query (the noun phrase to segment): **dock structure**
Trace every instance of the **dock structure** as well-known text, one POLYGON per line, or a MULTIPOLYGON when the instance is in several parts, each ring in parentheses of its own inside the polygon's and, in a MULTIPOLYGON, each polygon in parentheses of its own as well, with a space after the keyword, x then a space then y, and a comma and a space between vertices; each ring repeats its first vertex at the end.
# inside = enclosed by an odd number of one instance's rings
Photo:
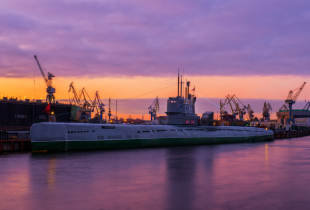
POLYGON ((28 131, 10 131, 0 130, 0 152, 6 152, 25 151, 31 151, 31 147, 30 132, 28 131))
MULTIPOLYGON (((35 123, 44 122, 48 122, 48 114, 43 111, 49 105, 46 103, 44 103, 40 100, 32 100, 26 99, 25 101, 14 99, 7 99, 5 96, 0 102, 0 130, 10 130, 29 131, 31 126, 35 123)), ((56 114, 57 121, 64 122, 70 122, 75 119, 72 113, 76 113, 77 110, 72 110, 76 107, 68 104, 55 103, 50 106, 51 111, 56 114)))
POLYGON ((274 139, 278 139, 293 138, 300 137, 309 136, 310 134, 310 130, 304 130, 302 131, 292 131, 288 132, 274 133, 274 139))
MULTIPOLYGON (((310 111, 308 110, 302 109, 298 109, 300 110, 294 109, 296 110, 291 110, 292 118, 293 121, 300 119, 303 119, 310 118, 310 111)), ((286 125, 288 124, 289 114, 290 114, 289 110, 280 110, 280 111, 276 113, 277 119, 277 123, 285 126, 286 125)))
POLYGON ((7 152, 24 151, 31 151, 31 141, 30 139, 26 139, 20 140, 22 139, 16 140, 10 139, 12 140, 0 140, 0 152, 7 152))

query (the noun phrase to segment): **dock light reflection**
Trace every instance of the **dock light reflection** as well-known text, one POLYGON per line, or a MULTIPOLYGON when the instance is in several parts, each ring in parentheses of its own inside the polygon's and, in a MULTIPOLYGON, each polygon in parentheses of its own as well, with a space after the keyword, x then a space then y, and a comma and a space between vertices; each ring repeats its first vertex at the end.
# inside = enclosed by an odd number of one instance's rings
POLYGON ((266 180, 270 180, 269 171, 269 162, 268 147, 268 143, 266 143, 265 146, 265 176, 266 180))
POLYGON ((266 143, 265 146, 265 161, 268 161, 269 160, 268 153, 268 143, 266 143))
POLYGON ((51 187, 55 185, 56 169, 57 163, 57 159, 53 158, 49 160, 48 163, 47 179, 48 186, 51 187))

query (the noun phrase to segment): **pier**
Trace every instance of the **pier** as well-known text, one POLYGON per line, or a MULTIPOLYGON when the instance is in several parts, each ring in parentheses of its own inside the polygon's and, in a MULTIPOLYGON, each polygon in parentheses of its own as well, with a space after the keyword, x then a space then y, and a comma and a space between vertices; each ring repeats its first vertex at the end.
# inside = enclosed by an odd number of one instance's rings
POLYGON ((31 151, 31 145, 30 132, 28 131, 14 131, 4 130, 0 130, 0 152, 7 152, 26 151, 31 151))
POLYGON ((0 152, 7 152, 24 151, 31 151, 31 140, 29 139, 17 140, 13 139, 15 140, 0 140, 0 152))

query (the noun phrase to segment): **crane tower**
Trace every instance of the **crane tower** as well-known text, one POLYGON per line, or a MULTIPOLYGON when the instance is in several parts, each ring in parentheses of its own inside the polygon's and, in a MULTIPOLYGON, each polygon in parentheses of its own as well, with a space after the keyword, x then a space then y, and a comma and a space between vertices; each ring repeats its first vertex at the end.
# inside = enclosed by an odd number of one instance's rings
POLYGON ((149 114, 151 114, 151 121, 154 120, 155 120, 156 114, 159 110, 159 105, 158 96, 157 96, 151 105, 148 109, 149 109, 149 114))
POLYGON ((52 78, 55 77, 52 73, 48 72, 48 74, 47 78, 39 62, 39 60, 38 60, 36 55, 34 55, 34 57, 37 63, 40 70, 42 76, 47 86, 47 88, 46 90, 48 94, 47 94, 46 98, 46 102, 49 103, 55 103, 55 99, 54 95, 55 91, 55 88, 52 87, 52 78))
POLYGON ((230 118, 229 120, 231 119, 235 119, 235 116, 239 114, 238 113, 235 108, 234 110, 233 103, 231 101, 231 96, 229 95, 227 95, 225 100, 223 104, 221 100, 220 103, 220 118, 223 120, 228 120, 228 118, 230 118), (231 111, 232 115, 228 114, 227 110, 225 108, 226 104, 227 106, 228 104, 231 109, 231 111))
POLYGON ((252 120, 254 117, 254 112, 249 103, 247 108, 248 116, 249 121, 253 121, 252 120))
POLYGON ((292 90, 290 91, 286 100, 285 99, 285 103, 289 105, 289 119, 287 119, 287 122, 289 125, 291 121, 293 125, 294 124, 294 120, 292 118, 292 106, 296 101, 299 95, 303 89, 306 83, 305 81, 298 89, 292 90), (294 91, 296 91, 295 93, 294 95, 294 91))
POLYGON ((72 91, 74 95, 72 99, 69 98, 69 102, 70 104, 73 103, 77 106, 80 106, 80 97, 77 92, 76 90, 73 82, 71 82, 71 84, 69 86, 69 90, 68 92, 72 91))
POLYGON ((264 102, 263 109, 263 120, 265 121, 269 121, 270 119, 270 113, 269 113, 272 108, 270 104, 266 102, 264 102))
POLYGON ((240 100, 236 95, 232 95, 234 96, 231 96, 230 100, 232 101, 235 106, 235 114, 236 112, 239 116, 239 120, 244 121, 243 116, 245 113, 246 115, 246 109, 247 111, 248 107, 244 105, 243 104, 240 100), (239 101, 241 105, 239 105, 235 99, 235 98, 239 101))
POLYGON ((104 114, 105 110, 104 106, 105 106, 101 101, 101 99, 99 95, 98 91, 96 91, 95 96, 95 98, 93 102, 94 102, 94 105, 96 109, 96 113, 97 111, 96 115, 99 115, 100 120, 102 120, 103 112, 104 114))

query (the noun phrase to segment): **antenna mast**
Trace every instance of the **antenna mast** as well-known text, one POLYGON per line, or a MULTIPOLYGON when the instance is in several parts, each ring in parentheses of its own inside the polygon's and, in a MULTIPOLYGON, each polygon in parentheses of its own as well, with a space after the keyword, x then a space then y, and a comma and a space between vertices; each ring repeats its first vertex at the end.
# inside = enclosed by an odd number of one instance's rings
POLYGON ((178 95, 177 95, 179 99, 179 67, 178 69, 178 95))
POLYGON ((181 76, 181 88, 180 93, 181 99, 183 95, 182 94, 182 74, 181 76))

